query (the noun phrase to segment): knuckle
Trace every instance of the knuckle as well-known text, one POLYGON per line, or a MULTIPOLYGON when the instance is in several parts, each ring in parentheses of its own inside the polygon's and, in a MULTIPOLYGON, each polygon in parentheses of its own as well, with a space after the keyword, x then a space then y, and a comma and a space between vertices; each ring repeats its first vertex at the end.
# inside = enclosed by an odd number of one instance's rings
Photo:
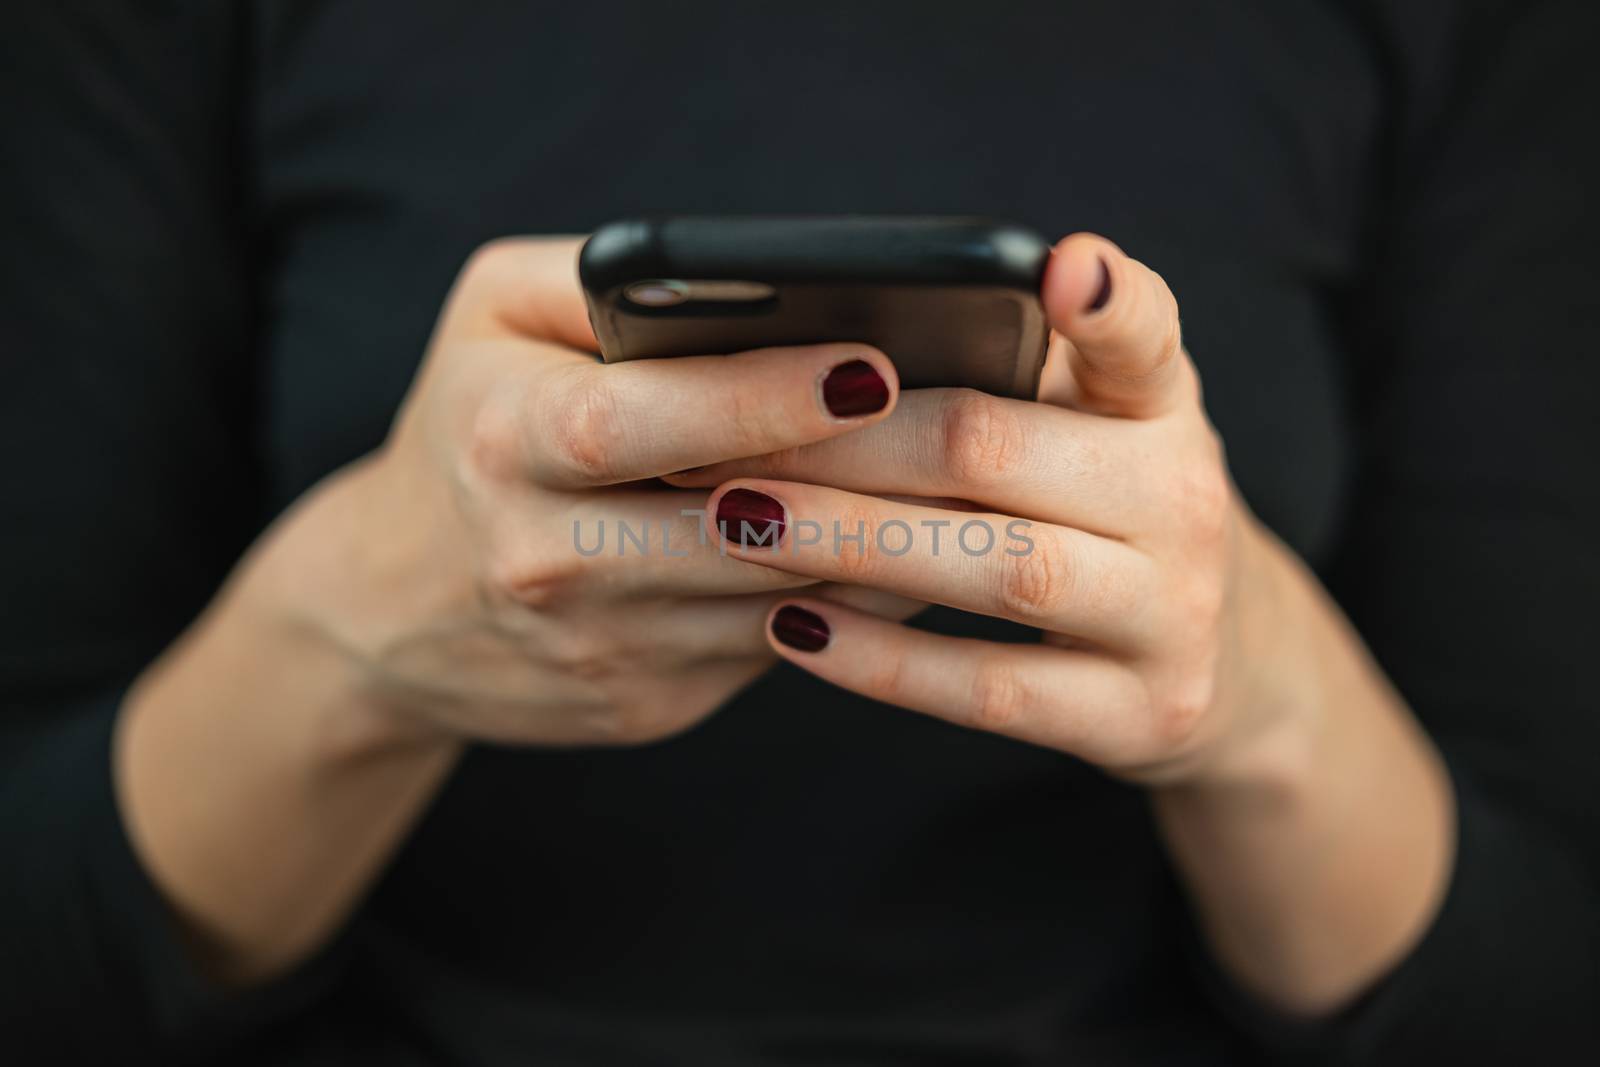
POLYGON ((572 593, 578 576, 574 568, 562 566, 524 547, 498 549, 492 552, 485 568, 487 585, 495 600, 507 601, 533 611, 547 611, 568 599, 572 593))
POLYGON ((521 472, 522 420, 515 407, 497 395, 481 405, 472 420, 463 457, 468 470, 482 474, 493 480, 503 480, 514 477, 521 472))
POLYGON ((1027 689, 1014 665, 1004 659, 990 656, 979 661, 973 675, 969 700, 972 725, 980 729, 1001 733, 1009 732, 1020 721, 1027 698, 1027 689))
POLYGON ((1230 485, 1221 467, 1209 461, 1191 465, 1179 472, 1173 487, 1177 503, 1177 513, 1183 516, 1185 525, 1192 533, 1208 539, 1220 534, 1224 528, 1231 504, 1232 495, 1230 485))
POLYGON ((955 390, 945 402, 941 425, 943 464, 948 475, 956 485, 986 484, 1003 479, 1016 470, 1026 453, 1022 427, 1017 415, 999 400, 970 390, 955 390))
POLYGON ((618 448, 623 439, 624 427, 615 394, 592 375, 581 375, 574 378, 564 391, 550 418, 549 428, 553 447, 558 461, 567 472, 586 482, 601 483, 612 481, 617 470, 618 448))
POLYGON ((833 532, 833 549, 832 553, 834 568, 843 580, 859 582, 868 580, 878 572, 880 564, 874 519, 863 507, 853 504, 847 504, 840 508, 833 521, 837 524, 833 532))
POLYGON ((1215 698, 1215 681, 1211 670, 1198 670, 1190 673, 1167 688, 1155 704, 1155 727, 1159 743, 1169 750, 1181 749, 1196 738, 1215 698))
POLYGON ((868 692, 874 695, 874 698, 886 703, 898 703, 907 691, 905 678, 906 662, 904 655, 890 654, 882 657, 876 665, 870 678, 868 692))
POLYGON ((616 648, 612 641, 592 629, 586 628, 572 628, 548 636, 545 654, 547 659, 567 675, 586 681, 601 681, 617 673, 616 648))
POLYGON ((1076 579, 1076 565, 1069 559, 1071 551, 1065 542, 1054 539, 1037 538, 1031 551, 1019 554, 1002 553, 998 558, 1002 561, 999 593, 1001 605, 1007 616, 1021 620, 1043 622, 1057 615, 1067 602, 1076 579))

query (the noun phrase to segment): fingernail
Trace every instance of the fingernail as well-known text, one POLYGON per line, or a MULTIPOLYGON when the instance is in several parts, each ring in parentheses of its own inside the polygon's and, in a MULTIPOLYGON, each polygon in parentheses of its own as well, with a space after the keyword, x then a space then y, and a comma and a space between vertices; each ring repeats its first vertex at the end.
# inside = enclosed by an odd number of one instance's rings
POLYGON ((785 605, 774 614, 771 624, 773 635, 781 644, 805 652, 816 652, 825 648, 830 641, 830 629, 826 621, 816 613, 793 605, 785 605))
POLYGON ((822 382, 822 394, 825 405, 832 414, 838 417, 851 417, 881 411, 889 402, 889 390, 883 378, 869 362, 857 360, 842 364, 832 369, 822 382))
POLYGON ((1110 299, 1112 289, 1110 271, 1105 261, 1102 257, 1098 262, 1100 279, 1097 292, 1088 307, 1089 312, 1098 311, 1104 308, 1110 299))
POLYGON ((735 488, 722 495, 717 505, 716 516, 719 531, 723 538, 744 548, 757 547, 775 547, 782 538, 786 527, 784 508, 780 502, 769 495, 745 488, 735 488))

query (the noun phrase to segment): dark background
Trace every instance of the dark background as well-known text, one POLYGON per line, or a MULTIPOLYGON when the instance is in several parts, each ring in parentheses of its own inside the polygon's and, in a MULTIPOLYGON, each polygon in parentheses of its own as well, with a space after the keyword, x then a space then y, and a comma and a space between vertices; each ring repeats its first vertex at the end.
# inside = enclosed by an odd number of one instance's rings
MULTIPOLYGON (((103 1059, 252 1046, 265 1063, 382 1056, 389 1062, 663 1062, 1236 1062, 1317 1054, 1361 1061, 1510 1054, 1575 1027, 1596 994, 1593 659, 1599 579, 1595 421, 1594 20, 1592 4, 1291 2, 799 4, 27 3, 0 37, 0 346, 7 378, 0 392, 0 1006, 46 1048, 103 1059), (1347 1018, 1307 1027, 1272 1018, 1208 970, 1138 794, 1064 758, 867 704, 790 670, 775 671, 699 731, 649 750, 596 753, 481 751, 470 758, 340 946, 280 988, 235 1003, 195 985, 122 838, 105 780, 104 750, 119 691, 193 617, 262 526, 319 478, 381 442, 456 269, 477 243, 508 233, 581 232, 625 214, 760 212, 992 213, 1055 235, 1092 228, 1157 268, 1170 282, 1237 480, 1253 508, 1324 575, 1452 763, 1463 805, 1462 867, 1444 916, 1414 957, 1347 1018)), ((1019 634, 945 612, 930 624, 957 633, 1019 634)))

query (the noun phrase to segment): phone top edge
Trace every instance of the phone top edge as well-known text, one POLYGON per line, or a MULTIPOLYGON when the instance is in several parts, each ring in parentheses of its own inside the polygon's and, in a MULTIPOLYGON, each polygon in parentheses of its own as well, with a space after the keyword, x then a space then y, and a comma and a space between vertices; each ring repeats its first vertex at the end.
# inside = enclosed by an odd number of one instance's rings
POLYGON ((634 281, 652 278, 738 279, 776 283, 867 283, 996 285, 1037 292, 1051 246, 1038 235, 1022 225, 978 216, 782 216, 677 216, 622 219, 599 227, 585 243, 579 257, 579 277, 586 291, 600 293, 634 281))

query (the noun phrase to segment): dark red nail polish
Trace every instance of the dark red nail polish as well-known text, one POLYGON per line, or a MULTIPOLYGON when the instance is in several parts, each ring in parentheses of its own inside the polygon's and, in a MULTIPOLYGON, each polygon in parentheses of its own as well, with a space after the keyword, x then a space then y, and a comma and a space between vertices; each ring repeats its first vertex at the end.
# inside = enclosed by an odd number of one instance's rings
POLYGON ((1100 278, 1098 290, 1088 308, 1090 312, 1102 310, 1110 300, 1112 287, 1109 269, 1103 258, 1098 261, 1100 278))
POLYGON ((744 548, 763 547, 775 547, 782 539, 786 526, 784 509, 781 503, 769 495, 745 488, 736 488, 724 493, 717 504, 716 517, 719 531, 724 538, 744 548))
POLYGON ((774 614, 771 625, 775 638, 784 645, 805 652, 817 652, 826 647, 830 639, 830 629, 826 621, 816 613, 797 606, 785 605, 774 614))
POLYGON ((828 410, 837 417, 850 417, 868 414, 882 410, 889 402, 889 390, 883 378, 870 363, 858 360, 842 364, 832 369, 822 382, 822 395, 828 410))

